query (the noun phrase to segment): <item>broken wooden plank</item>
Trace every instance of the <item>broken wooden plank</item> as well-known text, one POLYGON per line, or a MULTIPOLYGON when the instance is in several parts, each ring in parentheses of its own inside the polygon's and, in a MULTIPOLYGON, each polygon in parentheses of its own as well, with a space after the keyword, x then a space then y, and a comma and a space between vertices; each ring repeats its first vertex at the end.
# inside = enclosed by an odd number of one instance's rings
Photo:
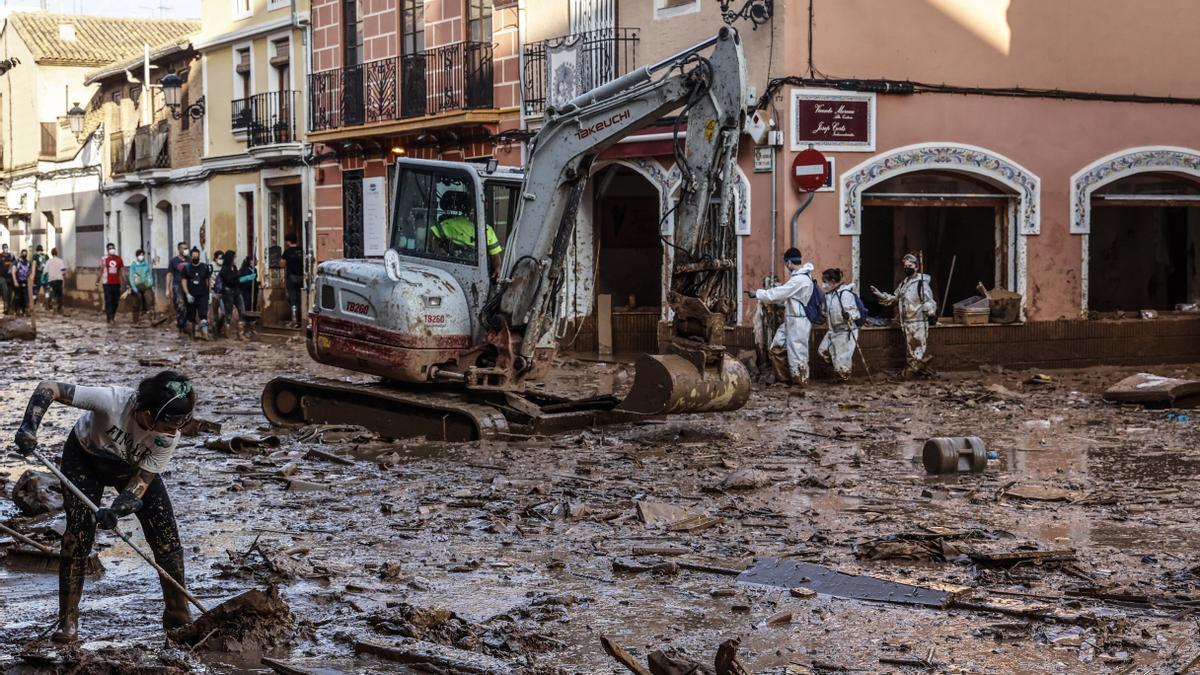
POLYGON ((1003 550, 991 551, 984 549, 972 549, 967 551, 967 555, 972 561, 982 564, 1014 564, 1024 562, 1046 563, 1051 562, 1065 562, 1077 560, 1074 549, 1050 550, 1003 550))
POLYGON ((605 636, 601 636, 601 643, 606 653, 630 671, 636 675, 655 675, 651 671, 639 663, 634 656, 618 645, 611 639, 605 636))
POLYGON ((369 654, 397 663, 430 665, 455 672, 468 673, 472 675, 492 675, 514 673, 513 667, 499 659, 473 652, 419 640, 408 640, 395 645, 391 645, 365 640, 354 640, 354 652, 369 654))
POLYGON ((354 465, 355 461, 318 449, 313 448, 308 450, 305 456, 306 459, 315 459, 322 460, 344 465, 354 465))
POLYGON ((631 553, 636 556, 672 556, 685 555, 691 553, 691 549, 679 547, 671 547, 667 546, 661 547, 643 547, 640 546, 631 548, 631 553))
POLYGON ((346 671, 320 666, 313 666, 303 665, 263 656, 260 662, 282 675, 342 675, 346 671))
POLYGON ((1163 406, 1174 406, 1181 400, 1200 396, 1200 380, 1192 380, 1164 377, 1148 373, 1139 373, 1125 378, 1108 388, 1103 395, 1104 400, 1113 402, 1163 406))
POLYGON ((649 573, 657 575, 675 575, 679 573, 680 566, 674 562, 668 561, 645 563, 627 559, 614 559, 612 562, 612 570, 616 573, 649 573))
POLYGON ((740 575, 744 570, 736 569, 701 563, 685 561, 678 561, 678 566, 682 569, 686 570, 733 576, 740 575))
POLYGON ((797 561, 763 558, 739 575, 737 583, 785 588, 807 588, 819 593, 852 599, 937 608, 947 608, 958 594, 953 592, 921 587, 865 576, 842 573, 820 565, 797 561))
POLYGON ((1003 491, 1003 496, 1013 497, 1033 501, 1069 501, 1080 496, 1080 493, 1054 487, 1030 486, 1013 486, 1003 491))
POLYGON ((722 522, 722 518, 704 515, 694 515, 670 524, 666 530, 670 532, 682 532, 693 533, 710 528, 722 522))

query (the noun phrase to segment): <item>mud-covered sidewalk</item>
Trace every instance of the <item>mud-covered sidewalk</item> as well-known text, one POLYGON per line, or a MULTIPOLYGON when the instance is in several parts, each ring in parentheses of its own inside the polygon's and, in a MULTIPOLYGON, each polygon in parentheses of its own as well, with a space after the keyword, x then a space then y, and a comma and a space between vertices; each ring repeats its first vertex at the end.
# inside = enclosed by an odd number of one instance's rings
MULTIPOLYGON (((56 575, 0 563, 0 668, 18 672, 104 672, 267 671, 263 656, 319 672, 404 672, 407 667, 444 672, 625 672, 600 643, 605 636, 645 664, 651 651, 711 666, 719 644, 737 638, 743 664, 758 673, 863 672, 1082 673, 1183 672, 1200 664, 1199 492, 1200 422, 1185 412, 1105 404, 1101 391, 1135 369, 1061 372, 971 372, 920 383, 816 383, 801 397, 777 387, 758 387, 747 408, 729 414, 681 417, 547 438, 453 445, 414 440, 389 442, 353 428, 270 429, 258 408, 262 385, 278 373, 350 377, 310 362, 298 338, 192 343, 160 329, 110 328, 92 318, 49 318, 34 343, 0 342, 0 426, 8 447, 32 387, 42 379, 88 384, 126 384, 168 366, 193 376, 201 397, 197 417, 221 424, 221 431, 184 439, 166 478, 186 548, 189 587, 211 605, 249 588, 277 584, 297 622, 271 635, 216 639, 195 650, 163 646, 160 593, 154 572, 108 532, 98 537, 105 572, 84 587, 80 651, 56 654, 43 639, 57 612, 56 575), (772 587, 739 583, 736 574, 764 559, 787 559, 921 587, 943 601, 927 603, 915 593, 865 600, 853 578, 836 593, 815 592, 812 573, 772 587), (926 477, 920 447, 930 436, 980 436, 997 455, 982 474, 926 477), (230 437, 280 438, 245 447, 230 437)), ((0 459, 0 520, 57 548, 56 515, 23 518, 7 496, 29 464, 9 450, 0 459)), ((619 390, 633 379, 626 366, 567 360, 557 378, 590 391, 619 390)), ((77 413, 57 405, 47 416, 41 437, 56 454, 77 413)), ((1200 376, 1200 366, 1144 369, 1170 376, 1200 376)))

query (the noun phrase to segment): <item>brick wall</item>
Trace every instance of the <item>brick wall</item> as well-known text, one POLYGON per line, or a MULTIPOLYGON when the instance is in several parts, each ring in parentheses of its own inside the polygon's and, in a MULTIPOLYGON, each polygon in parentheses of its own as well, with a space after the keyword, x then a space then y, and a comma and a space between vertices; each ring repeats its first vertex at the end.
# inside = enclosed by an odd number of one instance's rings
POLYGON ((312 37, 312 64, 313 72, 321 72, 341 67, 341 41, 340 4, 339 0, 312 0, 311 7, 312 37))
POLYGON ((399 56, 399 10, 396 0, 360 0, 363 4, 364 61, 369 62, 399 56))
POLYGON ((426 48, 438 47, 463 41, 465 37, 464 3, 460 0, 427 0, 425 7, 425 15, 426 23, 425 40, 426 48))
MULTIPOLYGON (((174 120, 166 109, 160 115, 169 120, 170 127, 169 140, 169 148, 172 169, 199 165, 203 150, 203 120, 188 120, 188 129, 183 129, 184 119, 174 120)), ((192 105, 204 95, 202 74, 199 60, 193 61, 189 59, 178 60, 168 65, 167 71, 181 72, 187 68, 187 75, 180 100, 192 105)), ((156 92, 156 99, 162 96, 161 92, 156 92)))
POLYGON ((518 36, 518 12, 516 3, 503 3, 497 2, 493 12, 494 106, 501 109, 519 106, 521 98, 520 48, 518 36))
POLYGON ((316 241, 316 257, 318 261, 341 258, 343 250, 343 237, 341 167, 336 160, 330 160, 320 164, 317 168, 318 175, 315 184, 314 202, 316 241))

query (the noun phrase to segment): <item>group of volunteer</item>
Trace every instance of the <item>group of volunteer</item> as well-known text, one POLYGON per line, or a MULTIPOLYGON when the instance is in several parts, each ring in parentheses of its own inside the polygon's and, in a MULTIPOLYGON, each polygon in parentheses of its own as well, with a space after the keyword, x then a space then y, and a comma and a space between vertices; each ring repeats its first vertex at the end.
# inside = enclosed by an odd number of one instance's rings
MULTIPOLYGON (((769 353, 777 381, 803 386, 809 378, 809 345, 813 326, 825 323, 827 330, 818 348, 818 355, 831 364, 837 376, 843 381, 849 379, 853 367, 855 352, 859 351, 859 329, 866 321, 867 313, 852 279, 845 278, 841 269, 833 268, 823 270, 819 284, 813 277, 814 264, 804 262, 800 250, 790 247, 782 257, 789 277, 782 283, 770 288, 756 290, 752 295, 759 301, 784 307, 784 317, 772 340, 769 353)), ((905 335, 906 357, 905 377, 930 374, 927 344, 929 320, 936 315, 936 305, 929 275, 920 270, 919 256, 909 253, 901 259, 904 276, 894 292, 889 293, 870 287, 880 305, 897 307, 896 320, 905 335)))

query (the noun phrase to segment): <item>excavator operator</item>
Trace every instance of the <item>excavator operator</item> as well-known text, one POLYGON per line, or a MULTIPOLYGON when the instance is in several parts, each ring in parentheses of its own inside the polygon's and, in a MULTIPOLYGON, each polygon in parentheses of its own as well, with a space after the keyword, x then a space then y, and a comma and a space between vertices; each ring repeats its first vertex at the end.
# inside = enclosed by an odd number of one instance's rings
MULTIPOLYGON (((476 242, 476 226, 472 218, 474 210, 469 191, 453 190, 444 193, 440 199, 440 208, 444 215, 438 224, 429 229, 445 252, 456 257, 474 259, 476 242)), ((491 224, 486 224, 486 239, 490 275, 494 281, 499 274, 503 249, 491 224)))

